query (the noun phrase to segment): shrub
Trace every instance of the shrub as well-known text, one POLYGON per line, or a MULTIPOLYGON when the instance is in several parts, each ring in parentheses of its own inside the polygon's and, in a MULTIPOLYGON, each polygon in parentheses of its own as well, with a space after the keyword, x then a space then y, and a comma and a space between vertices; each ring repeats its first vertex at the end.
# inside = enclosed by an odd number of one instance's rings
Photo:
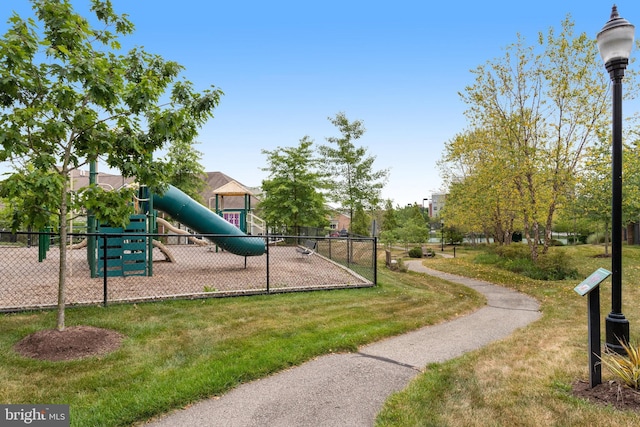
POLYGON ((577 269, 571 267, 571 259, 562 251, 556 251, 545 254, 539 254, 535 264, 531 259, 528 246, 518 245, 504 245, 502 246, 494 246, 489 249, 489 253, 480 255, 475 258, 475 262, 485 264, 493 264, 499 267, 518 274, 537 280, 556 280, 573 279, 578 278, 578 273, 577 269))
POLYGON ((422 258, 422 251, 421 247, 415 247, 411 249, 408 252, 409 257, 414 258, 422 258))
POLYGON ((586 244, 589 236, 580 234, 581 235, 574 236, 576 235, 571 235, 567 237, 567 240, 568 244, 586 244))
POLYGON ((595 233, 588 236, 587 241, 588 244, 601 244, 605 242, 605 234, 603 233, 595 233))
POLYGON ((495 245, 490 247, 489 251, 497 255, 501 258, 508 259, 514 259, 521 258, 526 259, 530 258, 530 253, 529 249, 527 245, 517 244, 513 244, 511 245, 495 245))
POLYGON ((577 269, 570 266, 572 263, 570 257, 565 252, 558 251, 540 255, 539 256, 537 262, 537 266, 543 274, 542 275, 541 280, 556 280, 575 279, 579 277, 577 269))

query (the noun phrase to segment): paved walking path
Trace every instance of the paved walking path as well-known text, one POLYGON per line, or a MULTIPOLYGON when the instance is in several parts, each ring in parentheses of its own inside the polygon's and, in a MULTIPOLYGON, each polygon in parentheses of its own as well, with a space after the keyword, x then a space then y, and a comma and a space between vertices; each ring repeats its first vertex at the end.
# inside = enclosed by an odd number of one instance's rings
POLYGON ((441 324, 424 328, 362 347, 357 353, 327 355, 261 380, 242 385, 220 397, 207 400, 165 416, 147 425, 156 427, 205 426, 244 427, 305 426, 372 426, 376 416, 389 395, 404 388, 429 363, 446 361, 505 337, 540 317, 539 306, 535 300, 521 293, 485 282, 444 273, 423 267, 420 260, 404 262, 410 270, 428 274, 467 286, 485 295, 487 299, 487 305, 469 315, 441 324))

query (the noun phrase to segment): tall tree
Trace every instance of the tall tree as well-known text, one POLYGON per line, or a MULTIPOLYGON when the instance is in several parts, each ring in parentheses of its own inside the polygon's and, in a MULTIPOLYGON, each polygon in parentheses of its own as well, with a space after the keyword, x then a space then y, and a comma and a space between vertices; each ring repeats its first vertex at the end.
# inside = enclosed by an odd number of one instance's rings
POLYGON ((110 167, 119 169, 124 177, 134 177, 157 192, 163 190, 167 174, 167 164, 153 160, 153 153, 172 141, 192 141, 201 125, 211 117, 222 93, 213 87, 201 93, 195 92, 191 83, 178 77, 184 67, 138 48, 120 54, 119 37, 132 33, 135 27, 126 17, 115 13, 109 0, 91 0, 91 9, 96 27, 73 10, 69 0, 31 0, 35 17, 24 19, 14 13, 9 20, 9 28, 0 41, 0 161, 11 161, 16 167, 15 173, 1 183, 0 196, 22 200, 23 214, 13 226, 28 225, 39 227, 54 222, 59 226, 60 252, 57 329, 64 330, 66 261, 67 215, 73 208, 91 208, 98 219, 113 224, 124 224, 128 219, 130 193, 108 193, 94 185, 79 193, 69 188, 69 172, 101 157, 110 167))
POLYGON ((263 198, 258 207, 269 226, 284 226, 292 228, 298 233, 300 226, 309 226, 322 227, 328 225, 328 210, 325 205, 325 197, 321 190, 328 186, 323 174, 318 171, 319 160, 313 156, 313 141, 306 135, 299 142, 298 147, 279 147, 272 151, 262 150, 263 154, 267 155, 268 167, 262 169, 270 174, 262 183, 263 198))
POLYGON ((481 233, 501 244, 510 244, 511 236, 517 224, 515 220, 518 213, 519 197, 512 183, 512 171, 520 160, 516 157, 505 156, 504 152, 509 150, 500 137, 487 130, 476 129, 459 134, 447 144, 443 160, 439 163, 445 178, 449 183, 449 192, 446 203, 441 214, 444 221, 450 226, 470 235, 481 233))
POLYGON ((333 125, 337 127, 342 136, 338 137, 330 137, 325 139, 332 145, 322 145, 317 148, 323 159, 323 165, 327 174, 333 178, 333 184, 329 190, 329 197, 347 211, 352 219, 356 207, 360 204, 366 209, 372 210, 380 204, 380 193, 386 182, 388 175, 388 170, 373 170, 373 164, 376 158, 367 154, 367 149, 363 147, 356 147, 354 141, 358 139, 364 134, 365 130, 363 123, 358 120, 350 122, 344 113, 340 112, 333 118, 328 118, 333 125))
POLYGON ((388 231, 395 230, 398 226, 398 222, 396 212, 393 206, 392 200, 388 198, 385 202, 385 207, 383 215, 381 227, 382 231, 388 231))
POLYGON ((608 106, 609 81, 599 60, 594 40, 585 34, 573 35, 573 22, 566 18, 558 35, 551 28, 547 34, 539 34, 537 45, 527 46, 522 38, 506 49, 505 57, 488 63, 475 69, 476 81, 466 88, 462 97, 469 107, 466 113, 474 129, 489 130, 498 137, 504 159, 518 159, 510 162, 511 188, 517 191, 520 202, 519 209, 524 231, 530 246, 532 259, 536 260, 541 226, 544 231, 544 252, 550 243, 554 215, 575 182, 576 169, 582 158, 585 146, 597 140, 597 130, 606 127, 608 106))

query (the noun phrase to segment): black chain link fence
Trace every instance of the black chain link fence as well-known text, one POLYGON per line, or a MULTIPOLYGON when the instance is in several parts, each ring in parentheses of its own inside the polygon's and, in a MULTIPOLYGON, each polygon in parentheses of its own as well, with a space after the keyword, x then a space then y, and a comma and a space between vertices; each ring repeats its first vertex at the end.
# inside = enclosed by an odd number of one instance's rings
MULTIPOLYGON (((223 250, 210 241, 223 237, 212 235, 166 235, 97 233, 99 234, 72 234, 67 243, 65 300, 68 305, 103 304, 114 302, 133 302, 180 298, 186 299, 372 286, 376 284, 376 241, 372 238, 351 238, 280 236, 250 236, 265 241, 265 253, 260 256, 239 256, 223 250), (114 245, 114 239, 124 241, 124 246, 114 245)), ((57 305, 60 261, 59 235, 49 233, 14 233, 0 232, 0 312, 53 307, 57 305)), ((227 240, 235 237, 223 236, 227 240)))

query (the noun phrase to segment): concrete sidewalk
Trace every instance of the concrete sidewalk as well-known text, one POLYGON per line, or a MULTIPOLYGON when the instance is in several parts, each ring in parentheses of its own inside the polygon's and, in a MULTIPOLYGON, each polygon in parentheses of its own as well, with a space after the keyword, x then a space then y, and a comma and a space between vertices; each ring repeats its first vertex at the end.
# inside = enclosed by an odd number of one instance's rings
POLYGON ((376 416, 389 395, 404 388, 429 363, 445 361, 504 337, 540 318, 539 305, 535 300, 523 294, 485 282, 444 273, 423 267, 420 260, 405 262, 409 269, 465 285, 485 295, 488 304, 472 314, 438 325, 425 327, 416 331, 364 346, 356 353, 327 355, 264 379, 241 385, 224 396, 203 401, 185 409, 164 416, 145 425, 159 427, 196 426, 222 426, 226 427, 269 426, 372 426, 376 416))

